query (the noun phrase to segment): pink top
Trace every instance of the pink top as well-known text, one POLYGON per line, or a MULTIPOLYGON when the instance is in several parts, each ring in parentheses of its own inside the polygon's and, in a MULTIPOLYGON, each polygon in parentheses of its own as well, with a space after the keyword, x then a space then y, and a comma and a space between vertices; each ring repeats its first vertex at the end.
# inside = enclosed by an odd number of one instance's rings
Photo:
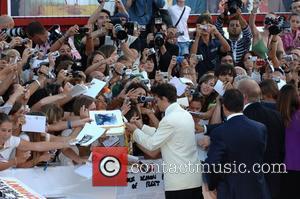
POLYGON ((282 34, 281 37, 285 51, 290 50, 288 49, 293 48, 300 47, 300 30, 295 31, 297 32, 286 33, 282 34))

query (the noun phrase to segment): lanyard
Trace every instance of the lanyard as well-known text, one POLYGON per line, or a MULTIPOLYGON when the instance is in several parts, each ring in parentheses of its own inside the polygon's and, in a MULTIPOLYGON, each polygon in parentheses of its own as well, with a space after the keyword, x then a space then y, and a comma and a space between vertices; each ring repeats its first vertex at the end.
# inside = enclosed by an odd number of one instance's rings
POLYGON ((233 41, 231 42, 232 44, 232 50, 234 61, 236 61, 237 51, 236 53, 237 49, 237 41, 233 41))

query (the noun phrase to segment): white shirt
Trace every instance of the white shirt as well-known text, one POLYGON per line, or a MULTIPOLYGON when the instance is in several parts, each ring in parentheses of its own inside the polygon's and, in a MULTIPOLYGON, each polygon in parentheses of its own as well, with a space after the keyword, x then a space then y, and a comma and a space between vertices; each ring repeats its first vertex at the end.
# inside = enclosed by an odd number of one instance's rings
POLYGON ((253 103, 248 103, 245 105, 244 106, 243 110, 245 110, 248 106, 252 104, 253 103))
POLYGON ((202 175, 201 171, 192 173, 186 168, 186 172, 179 172, 177 168, 175 173, 173 167, 182 167, 183 171, 185 170, 185 165, 191 164, 192 165, 200 164, 195 138, 195 130, 193 118, 190 113, 180 107, 178 103, 173 103, 166 109, 164 118, 161 120, 157 129, 144 125, 141 131, 139 128, 134 131, 133 138, 136 142, 140 144, 150 151, 160 149, 165 167, 164 166, 165 174, 165 191, 171 191, 188 189, 200 187, 202 183, 202 175))
POLYGON ((234 117, 243 115, 243 113, 235 113, 233 114, 232 114, 227 117, 227 121, 234 117))
MULTIPOLYGON (((184 36, 182 36, 178 37, 178 42, 186 42, 190 41, 187 22, 191 11, 191 8, 187 6, 185 6, 186 8, 181 20, 180 21, 177 26, 177 30, 180 32, 184 32, 184 36)), ((174 26, 175 26, 183 11, 184 7, 180 7, 176 4, 177 5, 170 6, 168 10, 174 26)))
POLYGON ((17 148, 19 146, 21 139, 18 137, 12 136, 5 142, 4 147, 4 148, 0 150, 0 162, 6 162, 10 160, 11 155, 15 148, 17 148))

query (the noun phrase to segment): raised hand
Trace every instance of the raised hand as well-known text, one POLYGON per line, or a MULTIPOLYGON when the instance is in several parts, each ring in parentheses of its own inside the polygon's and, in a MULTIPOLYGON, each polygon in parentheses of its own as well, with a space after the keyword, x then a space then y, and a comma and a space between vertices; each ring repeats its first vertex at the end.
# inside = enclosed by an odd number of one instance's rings
POLYGON ((78 34, 79 26, 77 25, 75 25, 71 27, 67 30, 66 35, 66 37, 70 37, 76 35, 74 34, 78 34))

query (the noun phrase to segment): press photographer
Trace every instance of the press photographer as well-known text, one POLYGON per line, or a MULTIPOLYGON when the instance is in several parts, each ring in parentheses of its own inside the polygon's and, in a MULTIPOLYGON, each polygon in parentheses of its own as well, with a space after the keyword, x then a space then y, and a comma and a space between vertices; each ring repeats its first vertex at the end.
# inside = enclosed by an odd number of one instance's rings
POLYGON ((249 51, 251 45, 252 35, 250 28, 246 20, 242 15, 241 11, 242 5, 242 1, 240 0, 229 0, 225 6, 224 14, 223 12, 216 20, 215 25, 220 33, 225 37, 223 28, 224 24, 228 24, 228 29, 229 37, 227 41, 230 45, 233 56, 235 63, 239 63, 241 60, 241 58, 244 53, 249 51))
MULTIPOLYGON (((102 45, 109 45, 113 44, 112 41, 112 30, 114 25, 119 24, 124 25, 125 22, 128 21, 129 16, 121 0, 117 0, 115 3, 115 10, 112 17, 111 14, 108 10, 103 9, 106 1, 102 0, 99 0, 99 5, 98 7, 90 17, 88 21, 89 25, 93 26, 93 31, 91 35, 95 47, 98 47, 102 45)), ((82 43, 85 44, 86 42, 86 37, 82 38, 82 43)))
POLYGON ((153 33, 149 33, 147 36, 147 47, 148 49, 153 48, 155 48, 158 54, 157 59, 156 57, 155 69, 163 72, 167 72, 168 68, 168 66, 171 60, 173 55, 178 56, 179 54, 179 48, 177 45, 177 37, 178 37, 176 28, 171 27, 167 27, 166 23, 162 21, 162 18, 155 18, 155 23, 152 28, 153 28, 153 33))

